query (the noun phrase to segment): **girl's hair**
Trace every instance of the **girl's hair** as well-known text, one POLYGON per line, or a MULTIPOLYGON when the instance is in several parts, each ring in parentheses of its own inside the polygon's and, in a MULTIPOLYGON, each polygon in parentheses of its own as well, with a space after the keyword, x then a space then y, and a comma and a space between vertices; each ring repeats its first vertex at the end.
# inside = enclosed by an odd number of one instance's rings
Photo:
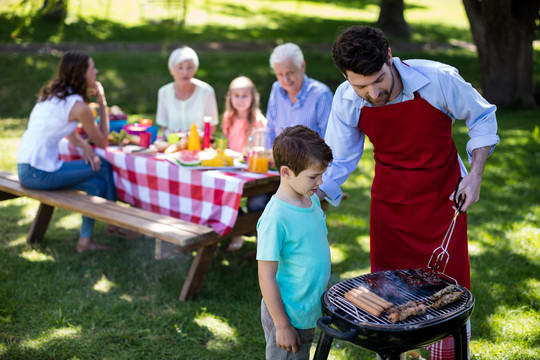
POLYGON ((195 65, 195 69, 197 70, 199 66, 199 59, 195 51, 191 48, 187 46, 183 46, 173 51, 169 57, 168 64, 169 69, 171 70, 178 64, 184 61, 188 60, 192 60, 195 65))
POLYGON ((85 53, 76 51, 68 51, 63 56, 59 64, 57 77, 51 81, 41 89, 38 95, 38 101, 40 102, 45 101, 54 96, 64 100, 68 95, 76 94, 80 94, 87 103, 89 101, 87 92, 88 88, 88 84, 85 76, 89 66, 89 55, 85 53))
POLYGON ((276 47, 273 51, 270 57, 270 67, 273 68, 275 64, 284 62, 289 59, 293 60, 296 67, 301 68, 304 61, 304 57, 302 52, 299 46, 293 43, 286 43, 276 47))
POLYGON ((247 89, 251 92, 252 100, 248 112, 248 126, 246 130, 246 134, 250 134, 253 126, 255 124, 256 120, 260 113, 259 103, 260 101, 260 95, 251 79, 245 76, 240 76, 234 79, 233 79, 226 94, 225 109, 222 120, 222 129, 224 134, 228 134, 228 131, 232 125, 233 118, 239 114, 232 104, 232 91, 238 89, 247 89))

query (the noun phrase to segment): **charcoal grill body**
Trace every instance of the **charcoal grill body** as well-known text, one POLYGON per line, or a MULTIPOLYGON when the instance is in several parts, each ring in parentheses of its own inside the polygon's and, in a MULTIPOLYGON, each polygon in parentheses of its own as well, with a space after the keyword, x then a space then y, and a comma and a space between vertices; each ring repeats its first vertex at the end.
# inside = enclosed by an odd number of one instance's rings
MULTIPOLYGON (((383 359, 399 359, 399 355, 404 352, 429 345, 450 335, 454 336, 454 343, 455 359, 467 359, 468 348, 466 330, 466 324, 474 308, 474 297, 466 288, 460 288, 464 291, 462 301, 452 311, 425 317, 405 323, 389 324, 381 320, 379 324, 374 321, 369 321, 372 317, 367 314, 365 318, 356 318, 342 309, 344 308, 335 302, 337 294, 329 295, 334 290, 333 287, 323 293, 322 302, 323 317, 318 320, 318 326, 322 331, 314 358, 316 360, 327 360, 333 338, 346 341, 375 352, 383 359)), ((358 280, 339 290, 338 293, 344 292, 348 289, 357 285, 361 277, 346 281, 358 280)), ((340 286, 343 282, 333 286, 340 286)))

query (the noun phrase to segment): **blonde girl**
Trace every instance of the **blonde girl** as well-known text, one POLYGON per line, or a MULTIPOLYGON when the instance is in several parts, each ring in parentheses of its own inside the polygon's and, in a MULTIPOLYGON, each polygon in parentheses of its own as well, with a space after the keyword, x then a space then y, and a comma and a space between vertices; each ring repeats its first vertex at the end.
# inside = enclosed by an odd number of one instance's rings
MULTIPOLYGON (((244 152, 247 146, 248 139, 251 134, 253 129, 266 126, 266 120, 259 107, 259 102, 260 96, 253 82, 247 77, 243 76, 239 76, 230 83, 229 89, 226 95, 225 109, 222 120, 222 129, 223 135, 228 139, 228 148, 238 152, 244 152)), ((254 211, 261 210, 268 200, 265 194, 260 197, 254 197, 248 198, 248 211, 254 211)), ((234 236, 226 251, 235 251, 240 249, 243 245, 244 241, 241 236, 234 236)))
POLYGON ((262 114, 259 105, 260 96, 254 84, 248 77, 242 76, 236 78, 231 82, 226 96, 225 109, 222 120, 222 129, 223 135, 228 139, 228 148, 241 153, 246 147, 248 138, 251 134, 253 129, 266 126, 266 120, 262 114))

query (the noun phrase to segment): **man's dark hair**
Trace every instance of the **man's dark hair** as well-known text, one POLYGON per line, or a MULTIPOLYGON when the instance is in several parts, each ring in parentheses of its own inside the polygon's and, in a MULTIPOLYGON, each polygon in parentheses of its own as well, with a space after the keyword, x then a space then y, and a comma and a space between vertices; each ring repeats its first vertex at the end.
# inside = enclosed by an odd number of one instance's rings
POLYGON ((281 133, 276 138, 273 145, 273 155, 277 170, 283 166, 287 166, 297 175, 310 166, 320 166, 325 169, 333 159, 332 152, 330 148, 320 136, 317 132, 303 125, 298 125, 293 127, 288 127, 281 133))
POLYGON ((343 74, 346 75, 346 71, 350 71, 362 75, 368 76, 377 73, 388 60, 388 53, 389 45, 388 40, 381 30, 367 26, 354 26, 347 29, 337 37, 333 44, 332 55, 334 63, 343 74))

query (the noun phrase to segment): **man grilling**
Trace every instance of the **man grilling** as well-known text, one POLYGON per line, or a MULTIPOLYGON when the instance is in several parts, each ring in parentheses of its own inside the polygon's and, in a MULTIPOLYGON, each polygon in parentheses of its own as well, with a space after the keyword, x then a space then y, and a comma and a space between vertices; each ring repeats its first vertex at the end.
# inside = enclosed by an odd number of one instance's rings
MULTIPOLYGON (((353 26, 342 33, 333 44, 332 56, 335 64, 347 79, 336 89, 325 139, 333 151, 334 160, 325 173, 318 194, 321 199, 325 198, 336 207, 341 199, 340 186, 355 169, 362 154, 366 134, 374 146, 375 174, 372 186, 370 224, 370 244, 371 272, 376 271, 426 267, 432 253, 441 243, 455 212, 454 196, 463 199, 461 211, 465 212, 479 197, 483 173, 488 156, 499 142, 495 115, 496 107, 490 104, 449 65, 427 60, 402 60, 392 56, 388 41, 382 31, 368 26, 353 26), (469 175, 457 152, 450 129, 456 119, 464 120, 471 138, 466 148, 471 169, 469 175)), ((467 221, 465 215, 459 215, 448 249, 451 258, 445 272, 470 290, 470 273, 467 243, 467 221)), ((438 343, 431 346, 432 358, 453 358, 453 343, 445 338, 443 347, 438 343)))

